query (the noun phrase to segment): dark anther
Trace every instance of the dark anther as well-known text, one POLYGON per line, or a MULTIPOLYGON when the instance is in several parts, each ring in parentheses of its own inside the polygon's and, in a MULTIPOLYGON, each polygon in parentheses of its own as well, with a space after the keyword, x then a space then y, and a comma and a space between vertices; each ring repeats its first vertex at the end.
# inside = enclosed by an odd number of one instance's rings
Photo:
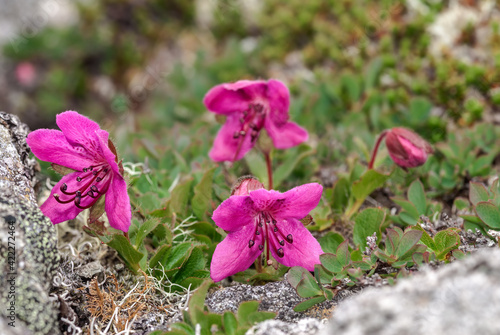
POLYGON ((259 245, 259 250, 263 250, 264 246, 265 245, 260 244, 262 245, 259 245))
POLYGON ((243 125, 244 121, 244 118, 240 118, 239 120, 241 124, 242 123, 243 125))
POLYGON ((87 172, 87 168, 83 168, 83 172, 87 172))
POLYGON ((106 168, 103 170, 106 174, 108 172, 108 168, 106 168))
POLYGON ((246 134, 247 133, 243 130, 241 130, 240 133, 241 136, 245 136, 246 134))
POLYGON ((245 118, 248 114, 248 111, 243 111, 243 115, 245 118))
POLYGON ((81 191, 79 190, 77 191, 76 192, 76 197, 81 197, 81 191))
POLYGON ((93 169, 92 165, 91 167, 90 165, 89 170, 92 171, 93 169))
POLYGON ((255 104, 257 105, 254 105, 254 109, 257 113, 261 113, 263 110, 263 106, 259 104, 255 104))
POLYGON ((80 177, 81 176, 77 177, 77 181, 79 182, 83 179, 80 177))
POLYGON ((76 196, 75 199, 75 203, 76 205, 80 205, 81 199, 81 197, 80 196, 76 196))
POLYGON ((263 227, 263 225, 261 221, 259 221, 259 227, 263 227))
POLYGON ((285 242, 286 241, 282 240, 278 242, 280 243, 279 244, 282 246, 284 246, 285 242))
POLYGON ((278 230, 278 228, 276 226, 274 229, 274 232, 277 232, 278 230))
POLYGON ((89 190, 86 194, 91 197, 93 197, 93 193, 92 190, 89 190))
POLYGON ((280 248, 277 250, 277 254, 280 258, 284 257, 284 252, 282 248, 280 248))
POLYGON ((286 238, 289 243, 293 243, 293 238, 292 234, 288 234, 286 237, 286 238))
POLYGON ((251 248, 255 243, 255 241, 253 240, 249 240, 249 248, 251 248))
POLYGON ((93 171, 93 175, 97 175, 98 173, 97 169, 96 171, 93 171))
POLYGON ((260 231, 258 229, 255 234, 258 235, 260 235, 260 231))
POLYGON ((56 193, 52 196, 54 196, 54 198, 58 199, 59 198, 59 194, 56 193))
POLYGON ((233 135, 233 138, 237 139, 239 136, 239 132, 235 132, 233 135))
POLYGON ((93 185, 92 184, 91 189, 93 192, 98 192, 98 190, 96 186, 97 185, 93 185))
POLYGON ((250 123, 249 126, 251 129, 256 130, 257 128, 257 127, 254 123, 250 123))
POLYGON ((97 177, 96 180, 96 182, 99 182, 103 179, 101 177, 97 177))
POLYGON ((277 224, 277 220, 273 219, 272 222, 275 226, 277 224))
POLYGON ((67 184, 65 183, 63 183, 60 188, 60 190, 64 192, 65 191, 67 190, 67 184))

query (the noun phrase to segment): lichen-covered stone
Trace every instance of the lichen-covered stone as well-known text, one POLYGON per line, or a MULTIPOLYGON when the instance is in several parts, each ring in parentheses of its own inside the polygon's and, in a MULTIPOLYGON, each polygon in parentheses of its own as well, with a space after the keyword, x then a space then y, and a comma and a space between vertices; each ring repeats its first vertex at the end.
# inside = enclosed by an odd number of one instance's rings
POLYGON ((356 296, 340 304, 336 310, 328 328, 321 335, 352 335, 382 335, 410 334, 414 335, 435 334, 447 335, 470 334, 500 334, 500 267, 500 250, 493 248, 476 252, 464 260, 444 266, 437 270, 429 269, 410 278, 399 281, 396 286, 379 289, 368 289, 356 296))
POLYGON ((43 215, 36 204, 33 189, 31 185, 34 174, 34 163, 28 159, 29 152, 24 140, 29 130, 14 116, 0 112, 0 156, 5 159, 0 160, 0 282, 1 288, 0 293, 1 318, 0 329, 1 334, 17 334, 21 330, 21 334, 59 334, 56 306, 49 299, 49 291, 53 276, 60 262, 60 258, 57 248, 57 242, 56 231, 50 220, 43 215), (12 314, 6 306, 14 306, 12 314))

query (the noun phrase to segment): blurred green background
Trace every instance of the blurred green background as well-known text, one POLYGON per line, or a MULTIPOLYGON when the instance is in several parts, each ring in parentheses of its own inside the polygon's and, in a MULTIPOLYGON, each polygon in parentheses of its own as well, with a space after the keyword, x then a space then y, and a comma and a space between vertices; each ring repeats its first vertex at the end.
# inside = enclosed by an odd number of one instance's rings
MULTIPOLYGON (((500 17, 498 5, 495 1, 368 0, 204 0, 197 1, 123 0, 75 1, 51 0, 35 3, 41 14, 21 12, 20 30, 3 44, 4 85, 0 85, 0 108, 20 116, 32 129, 55 126, 55 115, 65 110, 75 110, 98 121, 111 132, 122 157, 128 162, 145 162, 150 167, 164 171, 167 187, 181 172, 190 173, 204 170, 211 164, 207 155, 214 137, 220 126, 213 114, 207 112, 202 103, 203 95, 215 84, 243 79, 275 78, 284 81, 292 91, 290 117, 310 132, 310 142, 289 151, 275 151, 275 162, 289 164, 291 158, 303 153, 306 158, 295 163, 283 181, 283 187, 315 180, 328 187, 342 174, 350 174, 358 163, 367 161, 377 134, 388 127, 403 126, 415 130, 439 149, 428 164, 407 174, 402 173, 390 192, 398 194, 416 177, 421 177, 426 187, 449 203, 462 192, 467 180, 490 176, 498 153, 497 124, 500 120, 500 17), (481 159, 475 168, 466 165, 481 159)), ((231 176, 218 175, 228 184, 238 176, 252 169, 243 162, 235 165, 231 176)), ((391 164, 383 153, 379 165, 391 164)))

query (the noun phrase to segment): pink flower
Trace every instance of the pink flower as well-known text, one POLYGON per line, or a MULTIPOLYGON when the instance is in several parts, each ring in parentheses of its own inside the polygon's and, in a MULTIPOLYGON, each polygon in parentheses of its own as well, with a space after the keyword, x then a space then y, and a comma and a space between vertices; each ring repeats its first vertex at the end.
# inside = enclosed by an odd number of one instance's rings
POLYGON ((319 257, 323 252, 318 242, 299 220, 303 218, 318 205, 322 192, 322 186, 316 183, 310 183, 292 189, 284 193, 272 190, 260 189, 251 191, 246 195, 234 195, 224 201, 214 212, 212 218, 218 226, 228 232, 226 238, 218 244, 213 255, 210 272, 211 278, 216 282, 236 273, 247 269, 263 251, 266 245, 267 259, 269 259, 269 251, 277 261, 286 266, 302 266, 310 271, 314 271, 314 264, 320 264, 319 257))
POLYGON ((15 70, 15 75, 19 83, 24 86, 30 86, 35 82, 36 76, 36 70, 33 64, 29 62, 22 62, 17 65, 17 66, 15 70))
POLYGON ((266 82, 262 80, 254 81, 243 80, 234 83, 217 85, 210 90, 204 98, 204 103, 209 111, 227 116, 226 122, 218 133, 212 149, 209 154, 210 158, 215 161, 235 161, 241 159, 254 145, 260 132, 264 127, 272 140, 275 147, 279 149, 286 149, 297 145, 307 140, 308 136, 307 131, 296 124, 288 121, 289 99, 289 90, 282 82, 272 79, 266 82))
POLYGON ((411 168, 423 165, 426 161, 429 154, 433 152, 432 148, 428 142, 427 142, 414 132, 405 128, 393 128, 386 133, 386 146, 391 157, 397 165, 403 168, 411 168))
POLYGON ((131 222, 131 210, 129 198, 127 192, 127 185, 123 177, 123 168, 117 162, 116 152, 107 132, 101 129, 97 123, 73 111, 68 111, 57 115, 56 121, 61 131, 49 129, 41 129, 34 131, 28 135, 27 142, 34 154, 41 160, 51 162, 56 170, 60 171, 66 168, 70 173, 65 175, 53 188, 49 197, 41 207, 42 212, 55 224, 75 218, 82 211, 93 206, 105 194, 105 208, 110 224, 114 228, 127 232, 131 222))

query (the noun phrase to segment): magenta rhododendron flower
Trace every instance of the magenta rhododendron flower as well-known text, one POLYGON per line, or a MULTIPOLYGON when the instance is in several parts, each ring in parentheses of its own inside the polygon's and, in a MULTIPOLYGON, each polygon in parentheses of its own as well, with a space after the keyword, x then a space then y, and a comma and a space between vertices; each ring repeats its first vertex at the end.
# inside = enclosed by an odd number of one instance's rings
POLYGON ((412 131, 405 128, 393 128, 388 131, 385 139, 387 148, 390 156, 397 165, 403 168, 411 168, 423 165, 426 161, 429 154, 433 152, 432 148, 428 142, 412 131))
POLYGON ((204 98, 204 103, 209 111, 227 116, 226 122, 217 135, 209 155, 213 161, 235 161, 240 159, 253 147, 260 132, 264 127, 272 140, 275 147, 279 149, 286 149, 297 145, 307 140, 308 132, 296 124, 288 121, 289 117, 289 92, 287 87, 280 81, 272 79, 268 81, 259 80, 255 81, 244 80, 233 83, 217 85, 210 90, 204 98))
MULTIPOLYGON (((57 115, 56 123, 62 131, 47 129, 41 129, 34 131, 28 135, 27 142, 34 154, 41 160, 51 162, 55 170, 59 172, 67 173, 53 188, 49 197, 41 207, 42 212, 55 224, 75 218, 80 212, 97 204, 101 197, 105 196, 104 207, 110 223, 113 228, 128 232, 131 220, 131 210, 129 198, 127 192, 127 185, 123 177, 123 169, 117 161, 116 152, 107 132, 101 129, 97 123, 73 111, 68 111, 57 115)), ((101 215, 102 211, 97 216, 101 215)))
POLYGON ((214 212, 212 218, 218 226, 228 232, 226 238, 217 245, 212 260, 210 272, 211 278, 216 282, 236 273, 245 270, 253 263, 266 247, 268 260, 270 252, 277 261, 286 266, 302 266, 310 271, 314 271, 314 264, 320 264, 319 257, 323 252, 319 243, 304 226, 299 220, 308 215, 319 203, 322 192, 322 186, 316 183, 310 183, 292 189, 284 193, 263 188, 251 191, 246 195, 234 195, 224 201, 214 212))

